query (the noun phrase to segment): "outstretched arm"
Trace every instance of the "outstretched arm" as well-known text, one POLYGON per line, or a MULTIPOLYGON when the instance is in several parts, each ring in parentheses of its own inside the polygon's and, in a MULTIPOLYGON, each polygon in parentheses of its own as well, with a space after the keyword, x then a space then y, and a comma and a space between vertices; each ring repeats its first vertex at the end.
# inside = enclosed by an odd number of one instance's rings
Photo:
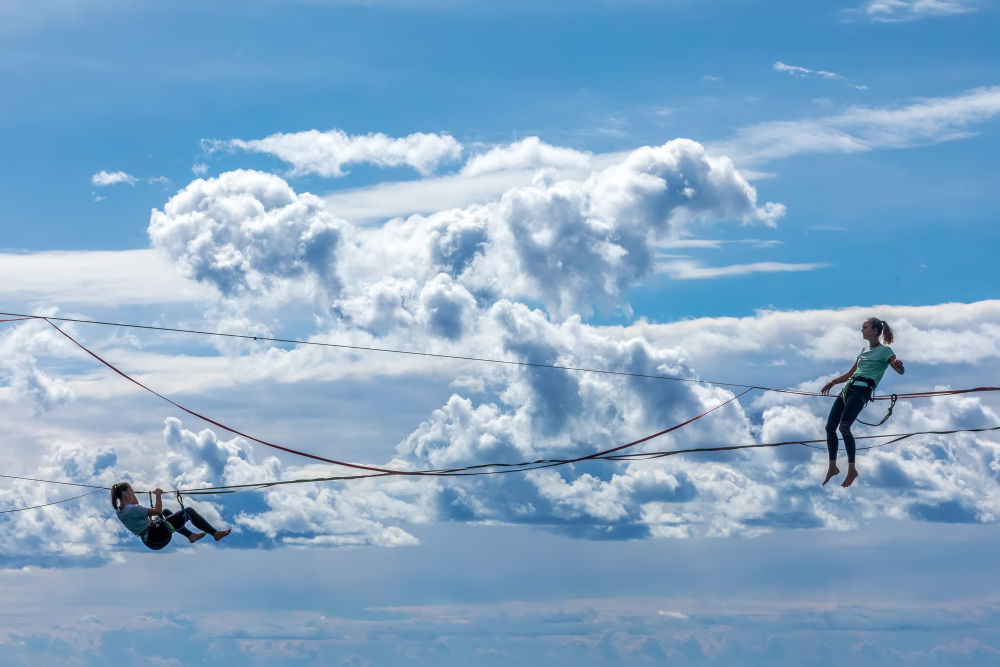
POLYGON ((899 374, 901 375, 905 373, 905 369, 901 360, 900 360, 894 355, 887 361, 891 367, 899 374))
POLYGON ((821 393, 827 395, 834 385, 847 381, 854 373, 857 368, 857 361, 855 361, 850 370, 844 374, 830 381, 822 388, 821 393))

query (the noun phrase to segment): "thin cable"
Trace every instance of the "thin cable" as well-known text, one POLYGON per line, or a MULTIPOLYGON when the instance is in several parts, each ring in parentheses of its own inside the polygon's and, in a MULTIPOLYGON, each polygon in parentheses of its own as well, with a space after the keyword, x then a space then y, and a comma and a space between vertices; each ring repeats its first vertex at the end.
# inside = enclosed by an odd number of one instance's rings
POLYGON ((94 485, 69 482, 62 482, 50 480, 46 480, 29 477, 16 476, 10 475, 0 474, 0 478, 40 482, 66 485, 101 490, 110 490, 110 487, 103 487, 94 485))
MULTIPOLYGON (((0 312, 0 315, 15 316, 1 322, 27 320, 43 320, 52 325, 52 320, 77 323, 221 337, 298 345, 307 345, 361 351, 370 351, 424 357, 558 370, 712 385, 724 387, 750 389, 812 397, 836 398, 835 395, 789 389, 703 379, 639 373, 531 362, 507 360, 396 349, 281 338, 148 325, 142 325, 104 321, 0 312)), ((913 399, 973 392, 1000 391, 1000 386, 984 386, 970 389, 938 391, 926 391, 895 394, 899 398, 913 399)), ((889 396, 874 396, 873 401, 891 400, 889 396)))
POLYGON ((68 502, 92 495, 104 489, 97 489, 87 493, 69 498, 48 503, 45 504, 0 511, 0 514, 7 514, 42 508, 68 502))
POLYGON ((600 374, 701 384, 707 384, 735 388, 756 389, 807 396, 822 396, 818 393, 710 380, 590 368, 478 357, 386 348, 280 338, 189 329, 102 321, 84 319, 27 315, 0 312, 0 315, 16 315, 18 320, 34 319, 47 321, 51 324, 53 320, 57 321, 189 334, 298 345, 307 345, 350 350, 379 352, 423 357, 465 361, 600 374))

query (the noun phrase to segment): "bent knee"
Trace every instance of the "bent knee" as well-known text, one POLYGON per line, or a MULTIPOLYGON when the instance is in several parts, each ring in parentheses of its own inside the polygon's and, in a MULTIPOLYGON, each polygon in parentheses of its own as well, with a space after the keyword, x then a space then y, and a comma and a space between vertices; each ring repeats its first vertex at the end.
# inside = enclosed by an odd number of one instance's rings
POLYGON ((850 435, 851 431, 852 424, 848 423, 839 423, 838 429, 841 434, 850 435))

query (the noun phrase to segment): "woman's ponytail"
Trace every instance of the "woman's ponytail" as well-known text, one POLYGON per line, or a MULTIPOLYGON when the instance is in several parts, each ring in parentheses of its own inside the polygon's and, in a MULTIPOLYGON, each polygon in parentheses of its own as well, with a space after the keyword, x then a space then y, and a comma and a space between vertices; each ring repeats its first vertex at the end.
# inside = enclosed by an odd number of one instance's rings
POLYGON ((881 325, 883 342, 886 344, 890 344, 894 341, 894 336, 893 332, 888 323, 883 320, 879 320, 881 325))
POLYGON ((127 482, 115 483, 111 488, 111 501, 114 508, 117 511, 121 509, 124 492, 128 486, 127 482))
POLYGON ((877 332, 877 336, 881 336, 884 343, 888 344, 892 343, 894 339, 894 335, 888 323, 876 317, 870 317, 865 321, 877 332))

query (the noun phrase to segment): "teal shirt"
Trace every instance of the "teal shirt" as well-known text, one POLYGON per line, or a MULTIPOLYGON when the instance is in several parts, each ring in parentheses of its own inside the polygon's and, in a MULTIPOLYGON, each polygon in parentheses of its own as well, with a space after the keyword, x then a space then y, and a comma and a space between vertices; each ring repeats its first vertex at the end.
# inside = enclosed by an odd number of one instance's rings
POLYGON ((146 530, 149 524, 147 508, 136 504, 130 504, 125 506, 117 512, 118 518, 126 528, 139 537, 146 530))
POLYGON ((851 379, 858 377, 864 377, 873 380, 877 385, 881 380, 888 366, 889 361, 894 355, 892 349, 887 345, 882 344, 874 348, 866 348, 861 351, 857 358, 857 368, 851 379))

